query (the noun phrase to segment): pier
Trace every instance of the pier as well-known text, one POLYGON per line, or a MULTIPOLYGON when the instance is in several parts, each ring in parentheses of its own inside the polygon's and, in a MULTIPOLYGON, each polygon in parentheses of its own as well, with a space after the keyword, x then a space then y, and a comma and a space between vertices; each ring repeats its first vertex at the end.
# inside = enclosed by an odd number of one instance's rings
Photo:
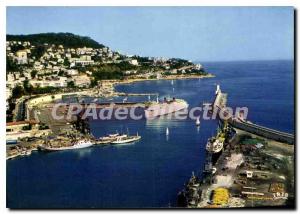
MULTIPOLYGON (((239 118, 236 118, 232 116, 230 116, 229 120, 228 118, 228 123, 235 128, 266 138, 281 142, 290 143, 288 144, 293 144, 295 139, 293 134, 288 133, 276 130, 259 125, 244 120, 239 118)), ((214 112, 219 111, 225 108, 226 108, 227 98, 227 94, 223 93, 222 92, 219 85, 217 85, 216 95, 214 101, 212 105, 213 109, 214 112)))

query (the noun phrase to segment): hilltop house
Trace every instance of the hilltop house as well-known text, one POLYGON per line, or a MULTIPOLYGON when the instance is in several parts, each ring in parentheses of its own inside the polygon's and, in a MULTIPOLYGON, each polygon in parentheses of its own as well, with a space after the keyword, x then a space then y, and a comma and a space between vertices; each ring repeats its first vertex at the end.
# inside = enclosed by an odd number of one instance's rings
POLYGON ((16 58, 17 64, 26 64, 28 63, 27 59, 28 61, 27 56, 27 50, 20 50, 16 52, 16 58))

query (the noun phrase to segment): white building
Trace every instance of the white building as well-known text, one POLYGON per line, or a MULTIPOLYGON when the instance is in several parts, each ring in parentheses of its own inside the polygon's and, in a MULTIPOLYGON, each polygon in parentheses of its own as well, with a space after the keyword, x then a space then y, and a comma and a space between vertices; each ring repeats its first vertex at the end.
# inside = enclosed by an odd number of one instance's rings
POLYGON ((73 75, 78 75, 78 70, 72 69, 68 69, 70 70, 66 70, 66 72, 68 75, 75 76, 73 75))
POLYGON ((202 67, 202 65, 200 64, 196 64, 195 67, 196 69, 200 70, 202 67))
POLYGON ((85 66, 88 65, 93 65, 94 64, 94 60, 87 60, 75 59, 73 63, 72 64, 73 66, 75 62, 75 65, 85 66))
POLYGON ((138 61, 136 59, 132 59, 128 61, 130 62, 129 63, 133 65, 138 65, 138 61))
POLYGON ((73 76, 72 79, 74 82, 75 86, 82 87, 87 87, 89 86, 91 81, 90 82, 90 77, 89 77, 86 75, 81 75, 79 76, 73 76))
POLYGON ((27 51, 25 50, 20 50, 16 52, 16 56, 17 64, 27 64, 27 51))
POLYGON ((65 77, 59 77, 59 78, 52 80, 31 80, 30 83, 32 85, 35 87, 49 87, 47 86, 56 87, 66 87, 67 85, 67 78, 65 77))

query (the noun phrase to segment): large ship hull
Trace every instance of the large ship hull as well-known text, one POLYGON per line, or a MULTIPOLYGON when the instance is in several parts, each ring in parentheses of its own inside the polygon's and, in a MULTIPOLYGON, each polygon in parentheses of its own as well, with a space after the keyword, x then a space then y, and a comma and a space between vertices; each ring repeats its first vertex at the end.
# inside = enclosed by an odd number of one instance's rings
POLYGON ((145 109, 145 115, 146 119, 153 119, 153 118, 165 115, 172 113, 188 108, 188 105, 186 101, 180 100, 181 101, 176 100, 176 101, 165 102, 161 103, 154 103, 145 109))

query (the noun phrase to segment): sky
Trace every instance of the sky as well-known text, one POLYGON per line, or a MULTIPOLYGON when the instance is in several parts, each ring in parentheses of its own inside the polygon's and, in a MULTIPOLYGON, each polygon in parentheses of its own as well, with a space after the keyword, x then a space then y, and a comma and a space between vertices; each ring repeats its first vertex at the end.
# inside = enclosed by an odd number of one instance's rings
POLYGON ((294 45, 294 9, 290 7, 7 7, 7 34, 27 34, 51 32, 67 32, 90 37, 98 42, 124 54, 134 54, 145 56, 182 58, 197 61, 225 61, 293 59, 294 45))

